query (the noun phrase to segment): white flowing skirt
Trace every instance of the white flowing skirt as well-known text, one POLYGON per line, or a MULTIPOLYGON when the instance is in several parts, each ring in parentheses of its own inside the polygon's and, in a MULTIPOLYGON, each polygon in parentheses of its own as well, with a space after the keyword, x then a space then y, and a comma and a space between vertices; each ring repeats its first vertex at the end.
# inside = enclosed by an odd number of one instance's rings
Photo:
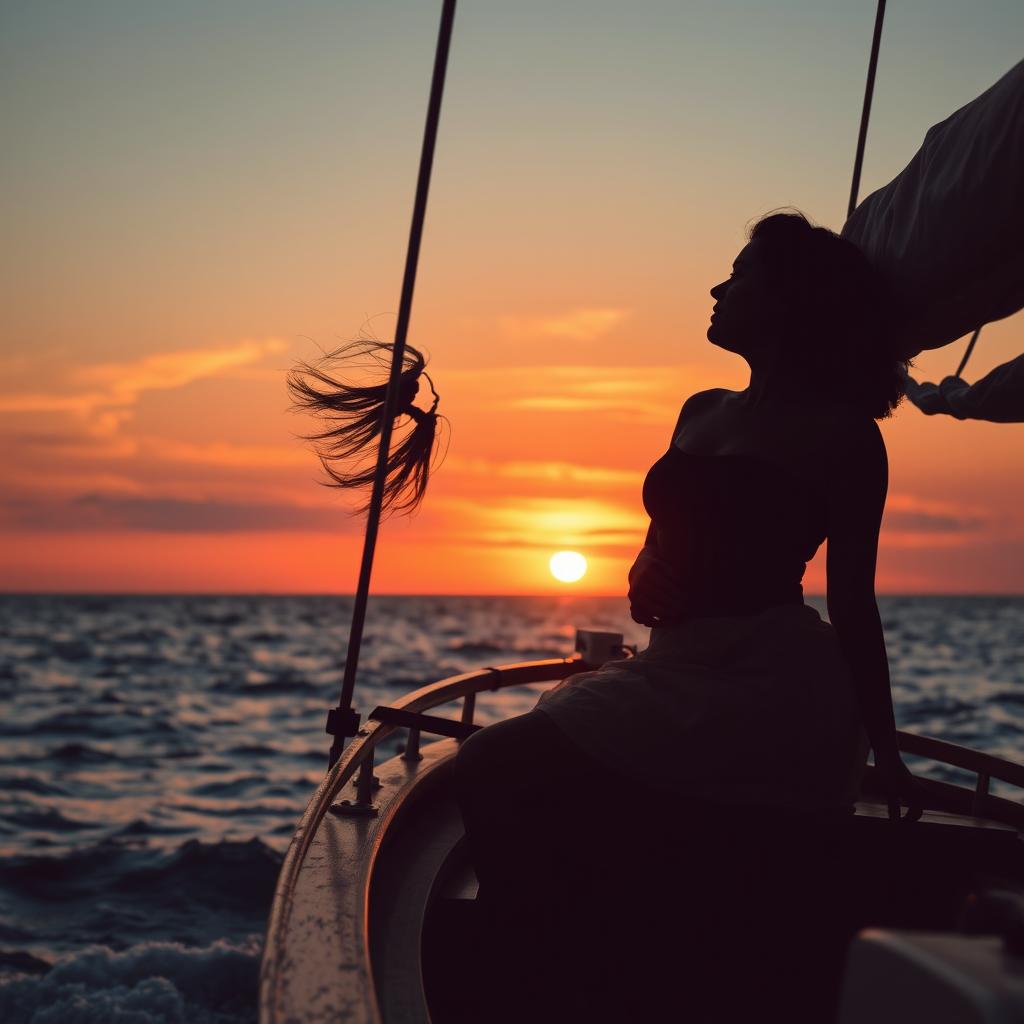
POLYGON ((679 625, 652 629, 649 647, 637 655, 567 679, 543 694, 537 706, 575 743, 603 763, 656 788, 721 802, 762 804, 821 810, 847 808, 855 800, 868 751, 850 674, 833 630, 809 605, 781 605, 752 616, 693 619, 679 625))

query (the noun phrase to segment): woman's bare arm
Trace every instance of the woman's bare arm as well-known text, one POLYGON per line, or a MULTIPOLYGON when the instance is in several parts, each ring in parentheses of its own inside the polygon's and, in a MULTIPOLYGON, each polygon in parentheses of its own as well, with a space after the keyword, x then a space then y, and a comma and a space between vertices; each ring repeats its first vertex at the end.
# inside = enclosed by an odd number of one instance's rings
POLYGON ((875 579, 878 539, 887 490, 888 468, 884 444, 877 426, 873 423, 851 431, 840 444, 827 484, 828 517, 827 594, 829 616, 854 677, 863 721, 877 759, 898 756, 887 656, 875 594, 875 579))
POLYGON ((900 799, 910 807, 908 817, 919 817, 921 796, 911 775, 903 764, 898 749, 887 654, 875 593, 875 580, 878 540, 888 481, 888 465, 884 443, 876 424, 872 422, 850 431, 834 452, 833 466, 827 485, 828 514, 827 597, 829 615, 843 653, 851 669, 862 718, 879 769, 888 792, 890 817, 898 817, 900 799))

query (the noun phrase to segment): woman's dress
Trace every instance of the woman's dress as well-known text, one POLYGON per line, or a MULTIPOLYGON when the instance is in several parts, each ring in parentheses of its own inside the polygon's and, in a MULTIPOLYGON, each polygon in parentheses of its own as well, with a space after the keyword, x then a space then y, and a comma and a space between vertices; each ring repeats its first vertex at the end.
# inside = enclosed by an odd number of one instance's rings
POLYGON ((801 581, 806 564, 826 537, 825 514, 821 502, 785 470, 753 456, 697 456, 672 445, 647 474, 642 498, 654 525, 659 554, 672 564, 685 590, 685 610, 676 622, 651 629, 650 645, 636 656, 568 679, 543 695, 538 705, 570 740, 600 762, 656 788, 714 801, 819 810, 849 808, 856 796, 867 750, 850 673, 831 626, 803 602, 801 581))

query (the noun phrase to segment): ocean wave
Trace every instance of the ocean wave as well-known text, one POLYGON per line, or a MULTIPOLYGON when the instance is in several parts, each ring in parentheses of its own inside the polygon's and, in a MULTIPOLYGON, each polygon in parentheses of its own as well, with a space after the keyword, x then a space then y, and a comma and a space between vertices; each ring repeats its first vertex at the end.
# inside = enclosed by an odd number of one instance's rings
POLYGON ((65 661, 76 662, 88 659, 93 656, 93 647, 91 643, 77 639, 56 640, 51 643, 49 648, 53 656, 65 661))
POLYGON ((87 743, 77 742, 72 742, 60 745, 42 756, 40 759, 52 758, 67 761, 77 761, 97 763, 108 761, 115 756, 112 751, 103 749, 87 743))
POLYGON ((464 640, 450 643, 447 647, 448 652, 470 657, 489 656, 507 651, 505 647, 490 642, 482 641, 464 640))
POLYGON ((219 680, 210 688, 213 692, 234 694, 241 696, 293 696, 299 694, 323 694, 323 687, 296 673, 288 670, 283 670, 274 674, 260 673, 251 673, 235 675, 219 680))
MULTIPOLYGON (((282 856, 255 837, 246 841, 224 841, 209 843, 191 838, 170 852, 160 848, 130 849, 108 841, 87 847, 78 848, 61 855, 23 855, 8 858, 0 863, 0 882, 16 882, 22 885, 74 882, 83 878, 86 872, 104 866, 120 890, 144 888, 155 882, 176 886, 180 897, 201 886, 228 897, 246 892, 258 895, 259 888, 272 887, 282 856)), ((83 884, 93 884, 93 878, 83 884)))
POLYGON ((987 699, 989 703, 999 705, 1007 704, 1019 706, 1024 704, 1024 692, 1012 691, 1002 691, 989 696, 987 699))
POLYGON ((211 797, 239 797, 254 789, 266 786, 267 781, 264 775, 248 775, 229 780, 209 782, 191 788, 187 791, 194 796, 211 797))
POLYGON ((282 856, 260 839, 207 843, 191 839, 170 850, 147 844, 144 838, 127 837, 57 853, 12 855, 0 861, 0 893, 13 921, 30 926, 35 943, 58 949, 89 942, 119 948, 132 943, 162 938, 194 944, 247 935, 264 927, 282 856), (43 906, 46 913, 31 913, 31 908, 43 906))
POLYGON ((231 747, 224 751, 225 756, 235 756, 248 758, 259 757, 268 757, 281 753, 275 748, 266 744, 242 744, 240 745, 231 747))
POLYGON ((3 817, 5 826, 13 826, 20 829, 37 830, 44 830, 61 833, 69 831, 78 831, 98 827, 95 822, 83 821, 70 818, 54 808, 23 805, 5 809, 3 817))
POLYGON ((105 947, 90 947, 58 960, 48 971, 40 960, 34 973, 23 972, 0 980, 0 1018, 7 1024, 104 1024, 115 1020, 124 1024, 239 1024, 255 1019, 260 951, 255 935, 241 945, 219 940, 198 948, 170 942, 146 942, 118 952, 105 947))
POLYGON ((5 778, 4 783, 5 788, 9 791, 29 793, 40 796, 65 796, 69 794, 67 789, 52 782, 32 776, 21 775, 5 778))
POLYGON ((106 739, 128 736, 156 734, 171 736, 179 734, 179 728, 166 718, 149 714, 137 708, 123 707, 100 709, 83 707, 64 710, 40 719, 5 723, 0 731, 7 736, 37 736, 43 734, 66 735, 79 735, 83 733, 106 739))

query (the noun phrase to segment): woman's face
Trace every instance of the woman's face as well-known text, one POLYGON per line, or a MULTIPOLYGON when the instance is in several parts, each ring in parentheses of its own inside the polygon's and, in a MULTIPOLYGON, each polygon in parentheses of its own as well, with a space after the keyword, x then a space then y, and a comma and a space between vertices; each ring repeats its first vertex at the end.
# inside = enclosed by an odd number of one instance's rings
POLYGON ((783 313, 782 302, 777 287, 772 285, 767 274, 762 242, 752 241, 736 256, 731 277, 710 289, 710 294, 715 300, 707 337, 713 344, 751 359, 755 359, 775 350, 779 340, 783 313))

